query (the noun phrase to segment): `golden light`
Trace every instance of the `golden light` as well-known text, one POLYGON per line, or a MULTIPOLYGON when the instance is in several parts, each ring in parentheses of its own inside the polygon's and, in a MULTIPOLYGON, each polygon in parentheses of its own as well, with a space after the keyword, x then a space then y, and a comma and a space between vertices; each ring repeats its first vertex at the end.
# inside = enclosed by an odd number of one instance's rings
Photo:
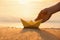
POLYGON ((26 4, 28 2, 25 0, 20 0, 20 2, 19 0, 20 4, 26 4))
POLYGON ((20 25, 18 25, 14 27, 18 28, 24 28, 24 27, 20 25))
MULTIPOLYGON (((51 5, 56 4, 58 2, 58 0, 2 0, 0 1, 0 8, 1 10, 0 10, 0 17, 4 17, 4 19, 2 18, 0 18, 4 20, 6 16, 6 20, 8 20, 11 19, 12 22, 12 18, 9 17, 14 17, 14 18, 18 18, 16 20, 19 20, 20 18, 23 18, 24 20, 28 20, 29 22, 30 20, 34 20, 38 16, 38 14, 43 9, 47 7, 50 7, 51 5)), ((15 27, 16 26, 17 28, 20 28, 21 27, 23 28, 23 26, 21 26, 21 24, 15 24, 14 22, 13 24, 10 25, 9 23, 6 24, 6 23, 4 23, 6 25, 8 24, 8 26, 14 26, 15 27)), ((58 15, 55 17, 55 15, 52 17, 53 18, 53 20, 57 20, 58 19, 58 21, 60 16, 58 16, 59 14, 57 13, 58 15), (56 18, 54 19, 54 17, 56 18), (58 16, 58 18, 57 17, 58 16)), ((0 23, 3 24, 3 23, 0 23)), ((13 20, 14 20, 14 19, 13 20)), ((52 20, 52 19, 51 20, 52 20)), ((19 22, 20 23, 20 22, 19 22)))
POLYGON ((30 2, 42 2, 47 0, 19 0, 20 4, 28 4, 30 2))

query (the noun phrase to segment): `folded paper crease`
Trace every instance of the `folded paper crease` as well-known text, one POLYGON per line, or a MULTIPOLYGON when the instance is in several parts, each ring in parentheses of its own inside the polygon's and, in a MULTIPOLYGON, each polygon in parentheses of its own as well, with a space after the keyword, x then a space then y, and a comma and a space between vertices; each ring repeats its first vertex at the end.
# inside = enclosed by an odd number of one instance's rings
POLYGON ((35 27, 39 27, 39 25, 40 25, 42 20, 40 20, 33 22, 32 20, 28 22, 22 19, 21 20, 21 21, 24 27, 33 27, 31 28, 35 27))

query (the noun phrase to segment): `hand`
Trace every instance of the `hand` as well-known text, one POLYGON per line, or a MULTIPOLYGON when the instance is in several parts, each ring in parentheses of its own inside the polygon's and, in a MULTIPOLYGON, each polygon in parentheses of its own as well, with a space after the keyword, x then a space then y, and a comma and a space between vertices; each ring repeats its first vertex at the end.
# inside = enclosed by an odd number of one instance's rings
POLYGON ((42 23, 46 21, 51 17, 52 13, 48 12, 48 8, 42 10, 41 11, 38 16, 35 20, 35 21, 40 20, 42 19, 42 23))

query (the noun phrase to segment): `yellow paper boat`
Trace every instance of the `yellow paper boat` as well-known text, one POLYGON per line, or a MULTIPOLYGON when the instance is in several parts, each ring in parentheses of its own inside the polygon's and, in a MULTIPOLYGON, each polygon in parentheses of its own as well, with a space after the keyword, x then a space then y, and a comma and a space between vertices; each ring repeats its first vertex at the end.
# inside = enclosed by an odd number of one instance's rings
POLYGON ((21 21, 24 27, 27 28, 27 27, 30 28, 38 28, 41 23, 42 20, 34 21, 36 22, 30 21, 28 22, 22 19, 21 20, 21 21))

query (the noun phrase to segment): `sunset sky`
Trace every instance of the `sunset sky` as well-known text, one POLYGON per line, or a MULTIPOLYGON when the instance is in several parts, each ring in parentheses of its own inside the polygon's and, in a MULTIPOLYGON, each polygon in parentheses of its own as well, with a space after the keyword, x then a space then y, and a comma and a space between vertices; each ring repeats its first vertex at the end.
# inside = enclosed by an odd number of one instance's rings
MULTIPOLYGON (((19 23, 20 19, 21 18, 22 18, 29 21, 32 20, 33 20, 38 16, 39 12, 43 9, 51 6, 56 4, 56 3, 60 2, 60 0, 0 0, 0 25, 3 25, 4 23, 8 23, 9 26, 9 23, 19 23)), ((52 16, 49 21, 46 22, 54 22, 60 24, 60 12, 58 12, 52 16)), ((59 24, 58 26, 60 26, 59 24)), ((44 23, 44 25, 45 25, 45 24, 44 23)), ((17 26, 18 26, 18 25, 17 24, 17 26)))

